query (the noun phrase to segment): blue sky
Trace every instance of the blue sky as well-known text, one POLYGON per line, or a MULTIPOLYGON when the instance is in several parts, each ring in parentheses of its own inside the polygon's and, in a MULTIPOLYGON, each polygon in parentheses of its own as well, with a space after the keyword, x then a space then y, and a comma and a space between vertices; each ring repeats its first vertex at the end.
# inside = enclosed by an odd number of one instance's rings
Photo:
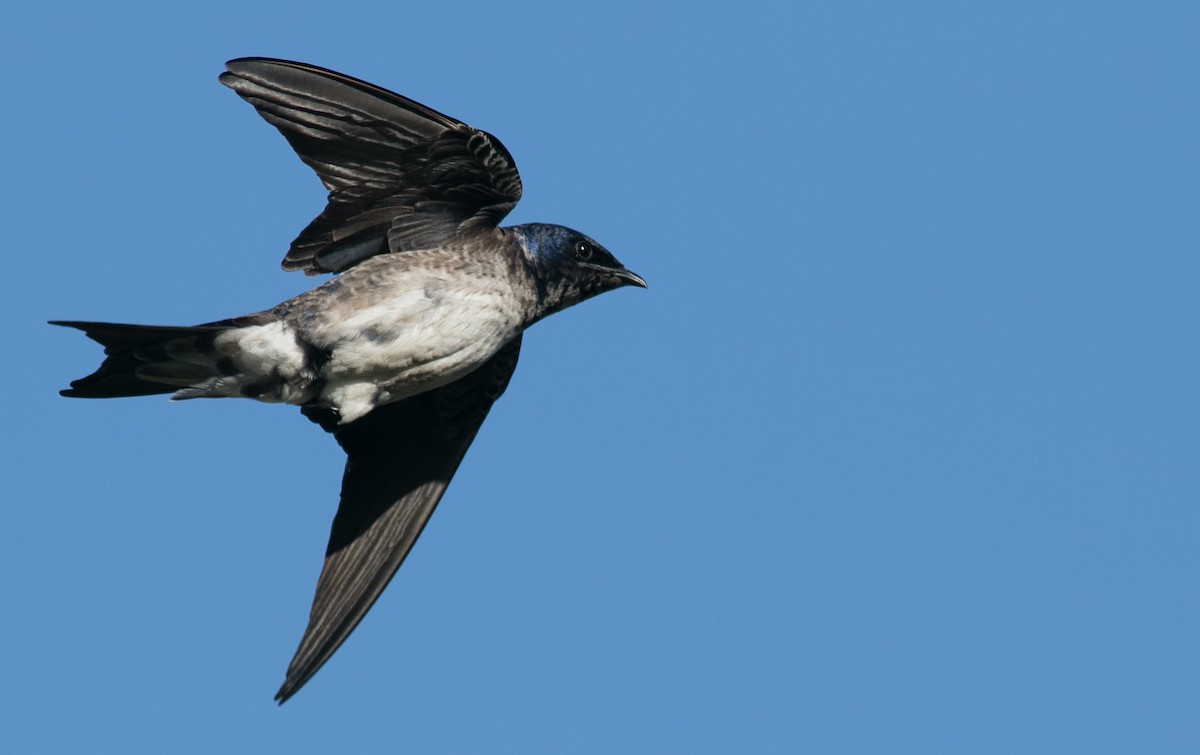
POLYGON ((1011 752, 1194 751, 1200 747, 1200 407, 1197 344, 1200 218, 1200 14, 1193 3, 755 4, 657 11, 639 3, 551 4, 233 3, 220 0, 188 8, 151 4, 11 10, 0 34, 8 275, 4 528, 0 528, 4 739, 15 751, 242 752, 1011 752), (262 309, 314 283, 277 267, 289 240, 323 206, 321 185, 252 109, 215 81, 226 59, 248 54, 305 60, 381 84, 497 135, 517 159, 526 193, 509 222, 562 222, 594 236, 651 285, 607 295, 537 325, 527 336, 520 366, 411 557, 356 634, 300 694, 280 709, 271 700, 302 630, 336 500, 342 457, 332 442, 290 408, 245 402, 67 401, 55 392, 99 363, 99 349, 78 334, 44 325, 51 317, 185 325, 262 309))

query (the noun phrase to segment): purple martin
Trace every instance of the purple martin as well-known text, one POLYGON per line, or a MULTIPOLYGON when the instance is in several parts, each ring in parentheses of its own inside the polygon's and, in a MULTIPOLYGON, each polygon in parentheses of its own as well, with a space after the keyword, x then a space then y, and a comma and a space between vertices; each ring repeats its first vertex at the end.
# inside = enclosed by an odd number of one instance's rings
POLYGON ((105 360, 93 374, 72 382, 64 397, 107 398, 171 393, 173 399, 240 397, 299 406, 302 414, 332 435, 347 455, 340 498, 307 626, 276 699, 282 703, 297 692, 348 637, 397 571, 430 517, 494 401, 503 393, 515 368, 524 330, 540 319, 608 290, 647 284, 589 236, 561 226, 537 223, 505 227, 498 225, 521 197, 521 182, 512 157, 497 138, 390 91, 327 69, 283 60, 244 58, 230 61, 220 79, 276 127, 329 191, 327 206, 292 242, 281 267, 334 276, 316 288, 261 312, 190 327, 59 321, 52 323, 78 329, 104 347, 105 360))

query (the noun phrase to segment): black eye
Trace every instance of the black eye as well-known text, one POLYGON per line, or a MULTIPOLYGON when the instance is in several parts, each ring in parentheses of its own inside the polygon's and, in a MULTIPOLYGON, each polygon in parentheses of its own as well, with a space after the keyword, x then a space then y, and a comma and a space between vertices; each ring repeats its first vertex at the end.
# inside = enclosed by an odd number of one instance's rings
POLYGON ((580 240, 575 243, 574 251, 577 259, 583 261, 587 261, 593 256, 594 248, 590 243, 584 240, 580 240))

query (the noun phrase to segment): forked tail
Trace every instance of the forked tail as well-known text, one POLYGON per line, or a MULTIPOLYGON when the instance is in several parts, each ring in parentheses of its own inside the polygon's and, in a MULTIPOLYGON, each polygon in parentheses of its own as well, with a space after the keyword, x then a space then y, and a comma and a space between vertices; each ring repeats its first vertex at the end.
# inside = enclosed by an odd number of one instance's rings
POLYGON ((125 397, 171 393, 200 384, 222 374, 222 361, 214 349, 215 337, 237 326, 229 322, 187 327, 138 325, 75 321, 51 321, 51 324, 79 329, 89 337, 104 346, 106 359, 94 373, 72 382, 70 388, 60 392, 64 397, 101 398, 125 397))

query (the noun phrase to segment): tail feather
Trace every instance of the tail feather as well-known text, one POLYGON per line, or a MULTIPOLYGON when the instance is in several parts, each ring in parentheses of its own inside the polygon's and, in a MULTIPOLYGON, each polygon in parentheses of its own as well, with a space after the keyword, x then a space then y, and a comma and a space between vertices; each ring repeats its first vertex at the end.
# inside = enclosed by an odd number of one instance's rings
POLYGON ((171 393, 219 374, 212 352, 212 345, 217 335, 237 326, 232 321, 196 326, 151 326, 79 321, 51 321, 51 324, 82 330, 88 337, 104 346, 106 359, 94 373, 71 383, 71 388, 61 391, 62 396, 86 398, 105 398, 138 396, 171 393))

